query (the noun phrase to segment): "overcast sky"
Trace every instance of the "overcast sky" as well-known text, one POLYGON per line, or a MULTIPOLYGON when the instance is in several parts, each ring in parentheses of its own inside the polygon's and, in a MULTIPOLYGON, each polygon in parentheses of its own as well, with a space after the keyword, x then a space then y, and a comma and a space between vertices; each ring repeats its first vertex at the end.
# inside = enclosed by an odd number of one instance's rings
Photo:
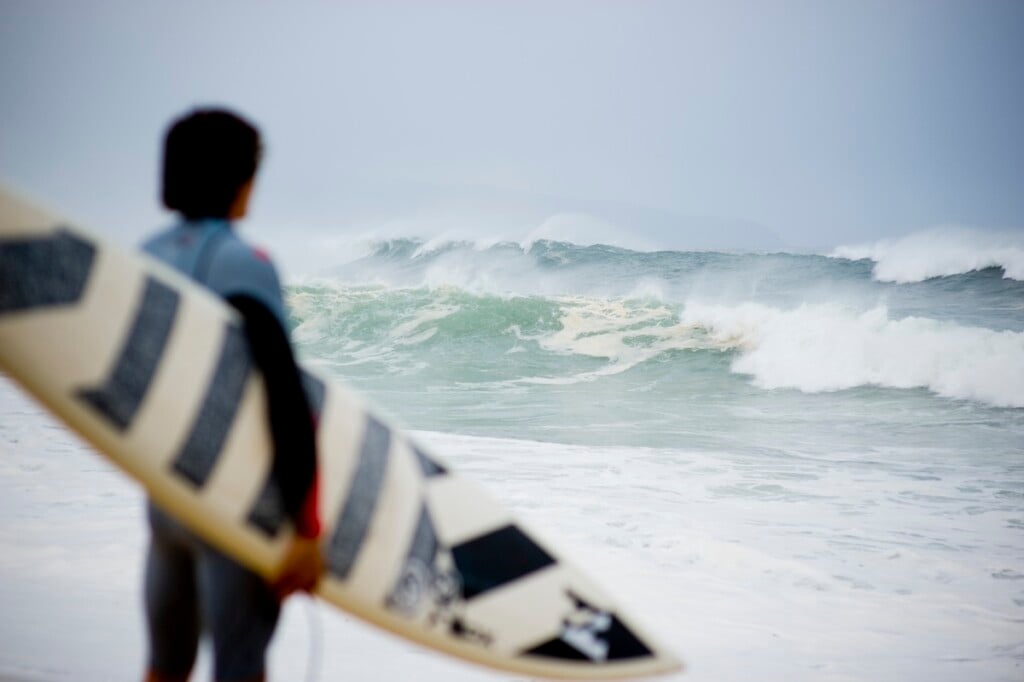
POLYGON ((613 228, 637 231, 655 245, 676 246, 671 217, 691 226, 696 216, 751 225, 797 248, 822 248, 949 224, 1024 230, 1024 2, 987 0, 628 2, 215 2, 0 2, 0 178, 127 242, 169 220, 157 205, 158 142, 169 119, 196 104, 223 103, 245 112, 262 127, 269 150, 250 222, 262 230, 277 224, 349 233, 375 221, 404 221, 428 204, 474 203, 479 230, 491 211, 496 226, 520 203, 551 212, 601 213, 601 205, 618 206, 613 228), (662 216, 649 224, 630 218, 630 207, 662 216))

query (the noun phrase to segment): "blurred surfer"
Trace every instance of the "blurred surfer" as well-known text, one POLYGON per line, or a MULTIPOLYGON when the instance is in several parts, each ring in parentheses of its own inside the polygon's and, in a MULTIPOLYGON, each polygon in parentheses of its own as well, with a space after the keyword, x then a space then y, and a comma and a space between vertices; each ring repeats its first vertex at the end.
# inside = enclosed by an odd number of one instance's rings
POLYGON ((261 153, 260 133, 252 124, 227 110, 203 109, 190 112, 172 124, 165 137, 161 196, 166 207, 179 215, 178 223, 147 240, 143 249, 221 296, 241 314, 252 360, 265 379, 269 423, 273 441, 272 477, 279 493, 273 501, 295 525, 297 535, 288 548, 281 572, 271 583, 213 548, 150 502, 149 507, 151 538, 146 564, 145 597, 149 642, 147 682, 187 681, 193 666, 202 632, 212 637, 216 681, 264 680, 266 652, 279 618, 281 600, 294 591, 314 589, 324 565, 318 542, 316 451, 313 421, 289 339, 282 291, 276 270, 267 255, 238 238, 232 223, 245 216, 261 153))

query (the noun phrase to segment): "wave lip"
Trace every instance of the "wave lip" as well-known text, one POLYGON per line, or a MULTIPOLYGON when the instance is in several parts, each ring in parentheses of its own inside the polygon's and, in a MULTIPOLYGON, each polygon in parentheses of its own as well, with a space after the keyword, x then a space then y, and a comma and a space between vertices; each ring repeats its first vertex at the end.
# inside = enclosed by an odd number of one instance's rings
POLYGON ((793 388, 810 394, 865 386, 898 388, 925 388, 945 398, 974 400, 998 407, 1024 408, 1024 332, 998 331, 917 317, 890 319, 887 308, 880 306, 860 313, 834 304, 804 305, 792 310, 783 310, 749 302, 734 307, 687 305, 682 321, 703 327, 713 342, 721 348, 733 348, 741 354, 732 362, 732 372, 752 375, 754 384, 764 389, 793 388))
POLYGON ((841 246, 830 252, 829 257, 853 260, 869 259, 875 262, 873 277, 879 281, 903 284, 922 281, 937 277, 957 275, 993 267, 1003 268, 1005 278, 1024 281, 1024 232, 1001 232, 960 228, 934 228, 895 239, 886 239, 870 244, 841 246))

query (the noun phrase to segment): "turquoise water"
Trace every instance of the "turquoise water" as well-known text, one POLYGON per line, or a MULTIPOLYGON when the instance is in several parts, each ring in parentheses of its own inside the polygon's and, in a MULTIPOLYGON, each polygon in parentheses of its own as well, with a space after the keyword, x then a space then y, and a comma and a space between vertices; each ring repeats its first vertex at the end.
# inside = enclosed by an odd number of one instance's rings
POLYGON ((995 267, 901 284, 876 280, 873 261, 800 254, 642 253, 600 245, 583 247, 559 242, 430 245, 412 239, 375 243, 366 254, 324 276, 288 288, 300 352, 331 373, 352 383, 406 424, 418 429, 574 444, 722 449, 819 456, 897 446, 951 449, 966 457, 1020 457, 1024 435, 1024 284, 995 267))
POLYGON ((307 361, 354 385, 467 475, 482 482, 513 508, 574 543, 573 556, 593 556, 596 573, 619 575, 618 586, 693 667, 694 679, 749 679, 749 660, 769 679, 1018 680, 1024 661, 1024 249, 928 236, 824 255, 641 252, 564 243, 428 243, 403 239, 370 245, 329 273, 288 287, 296 343, 307 361))

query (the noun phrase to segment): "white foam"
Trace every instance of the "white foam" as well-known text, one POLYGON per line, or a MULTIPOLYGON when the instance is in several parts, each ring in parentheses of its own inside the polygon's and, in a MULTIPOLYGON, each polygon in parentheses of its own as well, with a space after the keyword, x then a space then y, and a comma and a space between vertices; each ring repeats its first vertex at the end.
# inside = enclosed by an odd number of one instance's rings
POLYGON ((768 389, 792 388, 807 392, 831 391, 870 385, 898 388, 925 388, 945 397, 978 400, 995 406, 1024 407, 1024 333, 960 326, 952 323, 923 318, 891 319, 885 306, 859 311, 833 304, 803 305, 790 311, 752 303, 735 306, 707 306, 691 302, 684 310, 682 321, 705 328, 713 345, 742 351, 731 367, 734 372, 753 375, 755 385, 768 389))
POLYGON ((690 325, 679 325, 674 309, 664 304, 650 305, 640 301, 625 299, 611 300, 575 296, 558 298, 561 307, 560 330, 537 339, 539 345, 547 351, 608 359, 609 364, 597 370, 569 377, 525 379, 524 383, 568 384, 594 380, 601 377, 621 373, 662 353, 671 350, 697 347, 690 325))
POLYGON ((790 388, 809 393, 834 391, 863 386, 878 386, 903 389, 924 388, 946 398, 974 400, 1000 407, 1024 407, 1024 333, 972 327, 922 317, 891 318, 884 305, 865 310, 834 303, 806 304, 790 310, 760 304, 714 305, 689 302, 680 314, 667 304, 625 299, 610 300, 585 297, 560 297, 560 329, 535 339, 547 351, 609 360, 606 366, 572 376, 522 379, 526 383, 566 384, 590 381, 629 370, 665 352, 688 349, 735 350, 740 352, 730 368, 736 373, 752 375, 754 385, 766 389, 790 388))
POLYGON ((416 312, 412 319, 400 323, 391 329, 389 333, 389 339, 398 345, 415 345, 423 342, 434 336, 438 330, 436 323, 458 312, 460 307, 435 301, 416 312))
POLYGON ((419 283, 431 289, 446 288, 455 288, 479 294, 490 294, 501 295, 526 288, 525 282, 529 281, 530 263, 525 262, 522 254, 517 252, 509 254, 498 251, 478 251, 472 248, 459 248, 442 253, 424 272, 419 283))
POLYGON ((840 246, 831 253, 831 257, 855 260, 868 259, 875 261, 874 278, 880 281, 903 283, 916 282, 935 277, 960 274, 991 267, 1002 267, 1006 278, 1024 281, 1024 231, 1002 232, 960 228, 935 228, 896 239, 888 239, 869 244, 840 246))
MULTIPOLYGON (((944 468, 942 479, 914 480, 874 465, 869 476, 836 460, 763 458, 755 449, 705 452, 573 445, 419 432, 415 437, 445 457, 460 474, 476 480, 600 582, 612 587, 619 603, 688 662, 688 671, 663 679, 677 682, 750 680, 753 660, 763 681, 1018 680, 1022 652, 1015 581, 995 579, 994 574, 1022 564, 1020 547, 1006 540, 1019 514, 1006 499, 970 491, 979 480, 1012 479, 1010 463, 991 468, 979 462, 944 468), (796 498, 742 495, 733 492, 779 481, 772 473, 802 474, 784 479, 796 498), (955 514, 948 501, 985 513, 955 514)), ((0 646, 0 679, 99 681, 130 678, 142 671, 145 646, 140 588, 145 539, 143 493, 49 419, 0 376, 0 646)), ((511 682, 523 678, 458 662, 361 624, 350 615, 323 605, 307 619, 302 598, 289 600, 270 654, 269 679, 416 679, 425 682, 511 682)), ((935 449, 901 445, 900 463, 934 470, 935 449)), ((195 676, 208 679, 208 653, 203 653, 195 676)), ((890 459, 884 451, 865 455, 890 459)))

